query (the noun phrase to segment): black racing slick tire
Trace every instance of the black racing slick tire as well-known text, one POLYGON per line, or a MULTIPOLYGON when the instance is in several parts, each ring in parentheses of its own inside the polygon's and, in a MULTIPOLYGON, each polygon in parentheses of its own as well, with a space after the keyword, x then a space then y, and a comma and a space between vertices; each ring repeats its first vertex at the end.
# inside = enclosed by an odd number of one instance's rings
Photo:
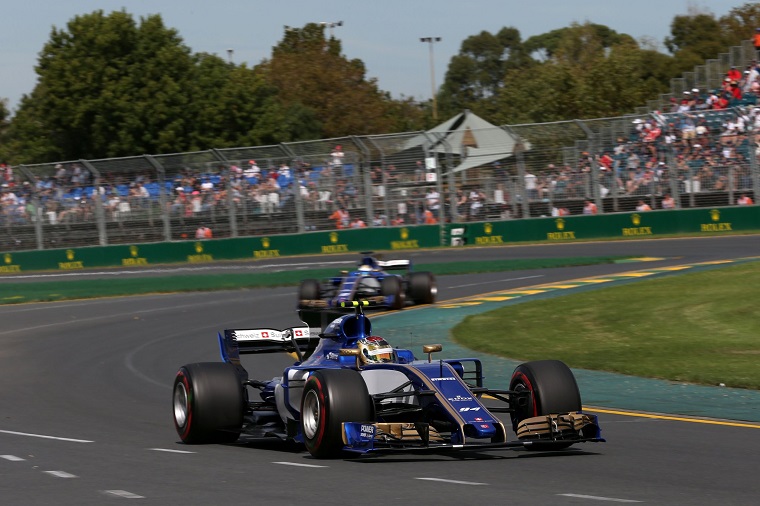
MULTIPOLYGON (((574 376, 569 367, 564 363, 558 360, 543 360, 524 363, 517 366, 513 373, 510 383, 510 390, 519 392, 527 390, 531 394, 519 400, 512 406, 514 410, 511 415, 513 428, 516 432, 519 423, 524 419, 537 416, 560 413, 575 412, 582 410, 581 395, 574 376)), ((548 442, 535 449, 559 449, 567 447, 571 443, 558 443, 548 442)))
POLYGON ((304 388, 301 405, 301 428, 307 450, 316 458, 335 458, 341 456, 343 447, 342 422, 370 422, 373 418, 373 405, 366 385, 359 372, 349 369, 323 369, 310 374, 304 388))
POLYGON ((381 281, 381 291, 382 295, 387 296, 393 295, 393 301, 391 305, 391 309, 403 309, 405 305, 405 294, 403 290, 401 279, 397 276, 386 276, 381 281))
POLYGON ((206 362, 186 365, 180 368, 174 380, 173 400, 174 423, 178 434, 183 442, 189 444, 228 443, 236 441, 241 433, 244 411, 244 389, 233 365, 221 362, 206 362))
POLYGON ((435 302, 437 293, 437 285, 436 280, 433 274, 429 272, 413 272, 409 274, 408 283, 408 290, 409 298, 416 304, 431 304, 435 302))
POLYGON ((321 285, 319 280, 313 279, 304 279, 300 284, 298 290, 298 298, 299 302, 305 300, 317 300, 321 299, 321 285))
POLYGON ((517 366, 513 373, 510 383, 510 390, 517 391, 526 390, 530 392, 526 403, 517 405, 512 415, 513 426, 515 429, 519 422, 527 418, 555 413, 560 413, 580 411, 582 406, 580 392, 573 374, 566 364, 558 360, 542 360, 523 363, 517 366))

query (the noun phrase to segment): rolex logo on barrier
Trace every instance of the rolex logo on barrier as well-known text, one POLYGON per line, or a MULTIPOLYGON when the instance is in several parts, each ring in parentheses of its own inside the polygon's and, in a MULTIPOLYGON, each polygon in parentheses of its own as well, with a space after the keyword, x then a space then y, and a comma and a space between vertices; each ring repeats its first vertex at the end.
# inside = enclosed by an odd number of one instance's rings
POLYGON ((58 265, 59 269, 64 270, 75 270, 84 268, 82 261, 75 260, 75 251, 71 249, 65 250, 66 262, 59 262, 58 265))
POLYGON ((271 240, 267 237, 263 237, 261 240, 262 249, 253 251, 254 258, 265 258, 280 257, 280 251, 276 249, 269 249, 271 245, 271 240))
POLYGON ((481 245, 498 244, 504 244, 503 236, 499 235, 492 235, 493 229, 493 223, 484 223, 483 227, 485 235, 483 236, 475 237, 475 244, 481 245))
POLYGON ((195 255, 188 255, 187 259, 189 263, 205 263, 214 261, 213 256, 209 254, 203 253, 203 244, 200 242, 196 242, 194 245, 195 255))
POLYGON ((631 220, 634 227, 626 227, 622 228, 622 236, 626 237, 635 236, 642 236, 653 235, 652 228, 648 226, 640 226, 642 221, 642 217, 639 213, 635 213, 631 215, 631 220))
POLYGON ((409 239, 410 235, 409 229, 403 226, 400 230, 400 239, 402 240, 391 241, 391 249, 395 250, 404 249, 415 249, 419 248, 418 241, 413 239, 409 239))
POLYGON ((139 257, 139 249, 136 245, 129 246, 129 250, 130 258, 122 258, 122 266, 148 265, 148 262, 146 258, 139 257))
POLYGON ((709 211, 710 218, 713 223, 706 223, 700 224, 700 232, 728 232, 733 231, 732 223, 728 222, 721 222, 721 211, 717 209, 713 209, 709 211))
POLYGON ((5 265, 0 265, 0 273, 10 273, 21 272, 20 265, 14 265, 13 263, 11 254, 7 253, 3 255, 3 260, 5 265))
POLYGON ((329 236, 329 240, 331 244, 327 245, 322 245, 321 249, 322 253, 341 253, 348 252, 348 244, 339 244, 339 236, 338 232, 330 232, 329 236))
POLYGON ((566 220, 559 218, 555 220, 556 232, 547 232, 547 240, 552 241, 558 241, 571 240, 576 239, 574 231, 566 231, 566 220))

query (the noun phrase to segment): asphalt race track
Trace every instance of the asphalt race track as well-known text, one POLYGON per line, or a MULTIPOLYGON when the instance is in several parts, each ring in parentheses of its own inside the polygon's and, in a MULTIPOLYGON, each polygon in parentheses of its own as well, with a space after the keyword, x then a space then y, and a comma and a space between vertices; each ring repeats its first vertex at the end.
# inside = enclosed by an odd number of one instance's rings
MULTIPOLYGON (((760 452, 760 424, 710 420, 691 420, 600 410, 600 420, 607 443, 579 445, 576 449, 551 453, 511 451, 319 461, 297 448, 243 441, 232 445, 187 446, 179 442, 171 417, 171 385, 177 369, 184 363, 219 360, 215 333, 224 328, 267 327, 284 328, 298 323, 294 310, 295 287, 270 289, 135 297, 56 303, 0 306, 0 503, 11 505, 88 505, 121 504, 130 499, 140 504, 181 505, 243 504, 270 505, 311 504, 516 504, 541 505, 628 503, 671 505, 754 505, 758 503, 757 456, 760 452)), ((756 256, 760 253, 760 236, 432 251, 411 255, 418 262, 536 257, 633 254, 665 259, 646 264, 663 266, 756 256)), ((439 300, 455 299, 493 291, 635 270, 637 265, 619 264, 600 266, 439 277, 439 300)), ((288 363, 288 356, 266 355, 244 359, 251 376, 265 380, 277 376, 288 363)), ((276 259, 268 263, 224 265, 221 269, 299 268, 288 264, 321 265, 356 258, 348 257, 276 259)))

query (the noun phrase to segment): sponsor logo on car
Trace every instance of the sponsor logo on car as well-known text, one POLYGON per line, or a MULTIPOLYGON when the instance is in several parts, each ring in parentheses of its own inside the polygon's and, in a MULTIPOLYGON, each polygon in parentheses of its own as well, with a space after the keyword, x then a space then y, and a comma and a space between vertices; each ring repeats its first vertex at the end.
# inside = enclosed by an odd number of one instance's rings
POLYGON ((374 438, 375 433, 375 429, 376 429, 374 425, 364 424, 362 424, 360 428, 360 437, 370 439, 374 438))

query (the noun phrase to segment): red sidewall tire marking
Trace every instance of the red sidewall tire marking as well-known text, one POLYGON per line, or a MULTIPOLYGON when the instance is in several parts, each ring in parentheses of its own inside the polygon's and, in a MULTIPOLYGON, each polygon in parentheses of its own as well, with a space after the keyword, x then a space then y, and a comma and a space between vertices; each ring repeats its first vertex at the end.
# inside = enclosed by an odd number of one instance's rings
MULTIPOLYGON (((187 438, 191 430, 192 425, 193 413, 193 405, 192 400, 193 394, 191 386, 187 376, 182 370, 176 375, 180 377, 183 384, 185 386, 187 398, 187 417, 184 428, 182 430, 181 439, 184 440, 187 438)), ((176 419, 175 424, 176 426, 176 419)))

